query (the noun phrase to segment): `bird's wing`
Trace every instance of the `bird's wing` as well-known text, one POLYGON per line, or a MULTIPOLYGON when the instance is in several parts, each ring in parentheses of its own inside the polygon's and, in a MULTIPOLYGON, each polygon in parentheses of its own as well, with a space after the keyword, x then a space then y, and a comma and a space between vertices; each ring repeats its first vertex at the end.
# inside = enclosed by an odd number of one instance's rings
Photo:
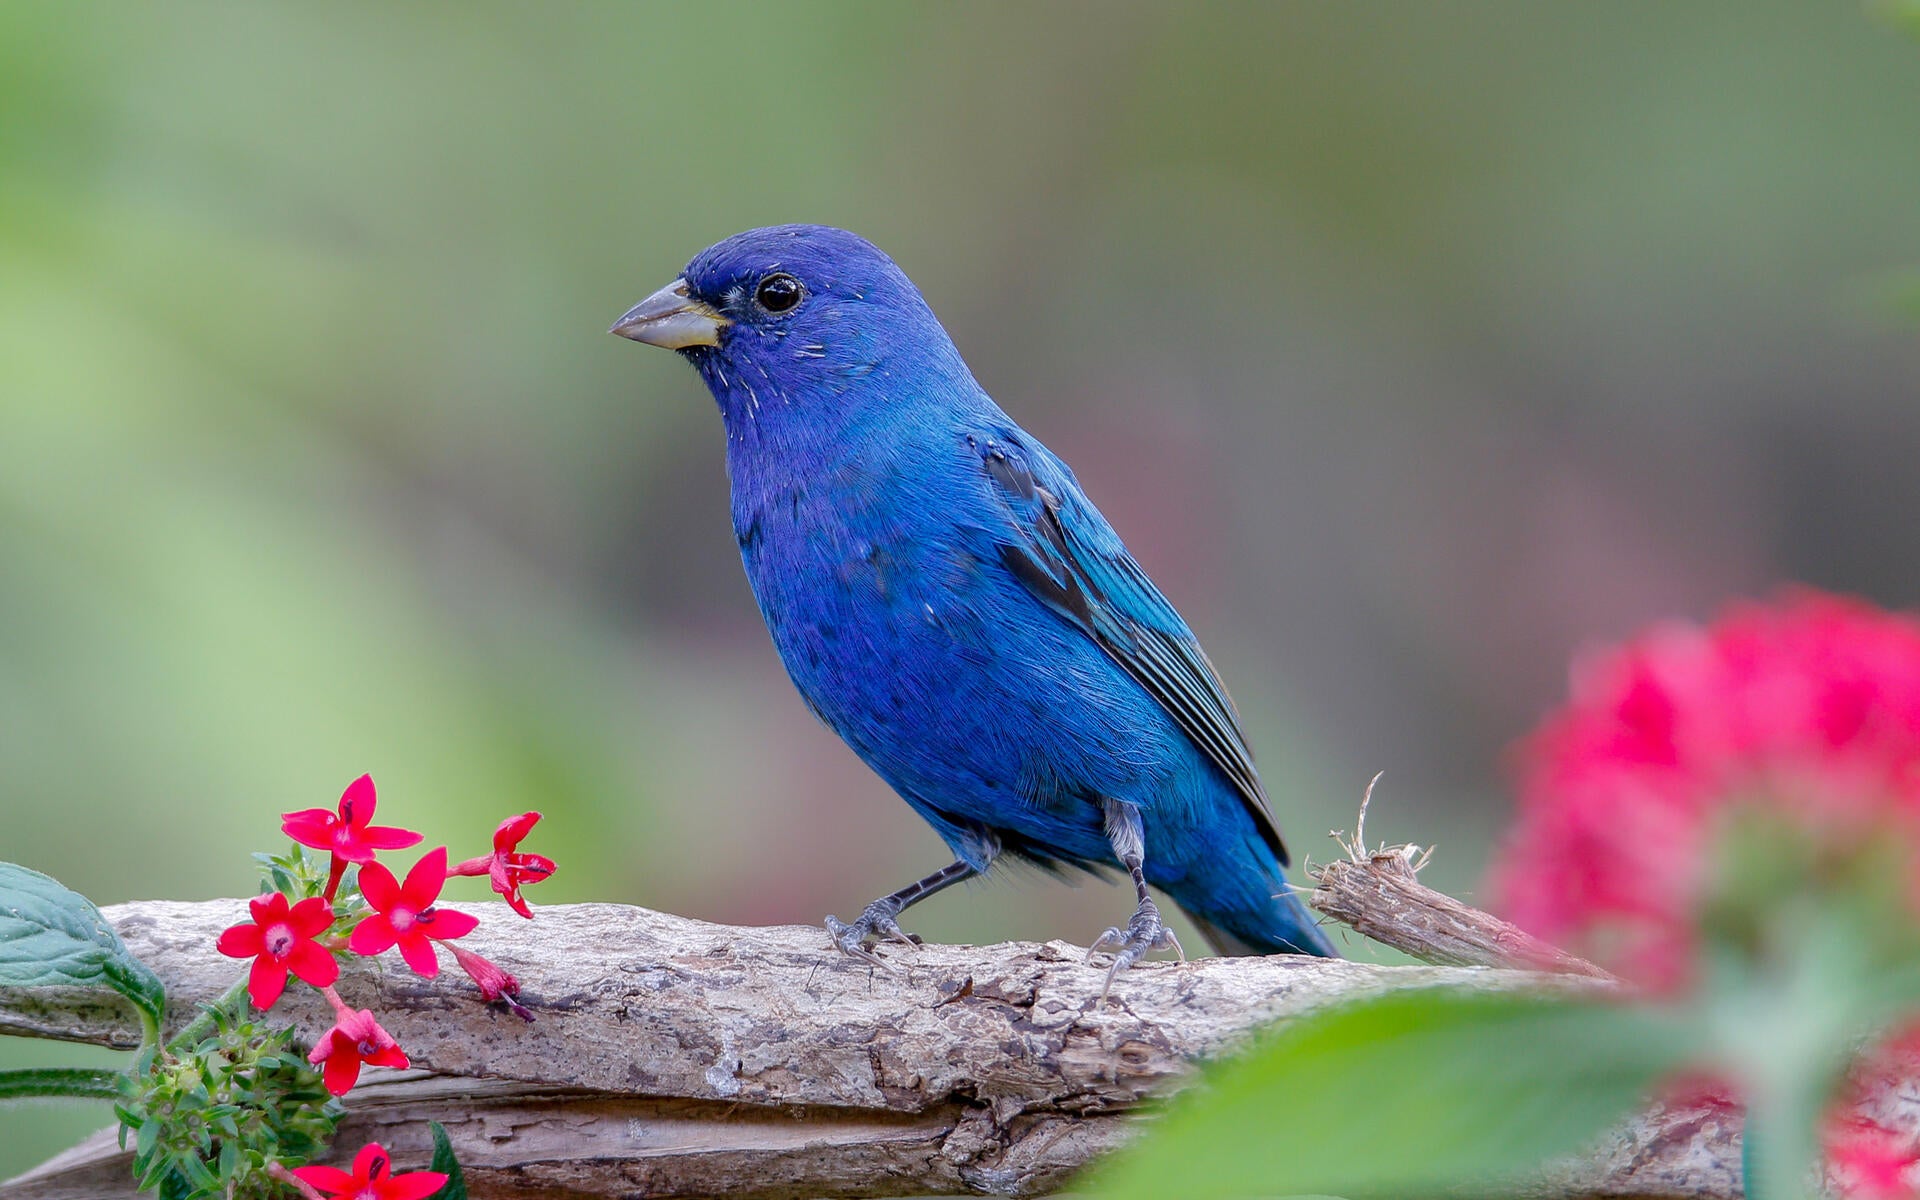
POLYGON ((1067 466, 1042 447, 1006 431, 996 437, 974 440, 986 473, 1004 500, 1013 519, 1014 536, 1000 544, 1001 561, 1040 600, 1089 635, 1173 717, 1181 729, 1234 786, 1261 833, 1284 866, 1290 860, 1273 818, 1234 704, 1205 653, 1180 616, 1127 551, 1112 527, 1084 496, 1067 466))

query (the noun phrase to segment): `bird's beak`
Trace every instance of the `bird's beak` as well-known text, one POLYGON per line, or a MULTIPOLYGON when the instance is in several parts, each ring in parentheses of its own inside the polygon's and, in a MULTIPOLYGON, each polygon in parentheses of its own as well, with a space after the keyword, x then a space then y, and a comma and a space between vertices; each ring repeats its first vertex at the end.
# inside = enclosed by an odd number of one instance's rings
POLYGON ((720 331, 730 324, 727 318, 703 302, 691 298, 686 280, 682 277, 660 289, 632 308, 613 324, 609 332, 646 344, 677 350, 698 346, 718 346, 720 331))

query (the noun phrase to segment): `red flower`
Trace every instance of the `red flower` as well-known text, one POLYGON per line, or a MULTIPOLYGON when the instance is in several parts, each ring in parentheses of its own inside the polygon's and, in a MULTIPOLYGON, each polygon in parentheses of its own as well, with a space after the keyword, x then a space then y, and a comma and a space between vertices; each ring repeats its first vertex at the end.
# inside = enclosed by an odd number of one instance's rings
POLYGON ((227 928, 220 936, 216 946, 221 954, 237 958, 254 957, 248 988, 253 1005, 262 1010, 270 1008, 284 990, 289 972, 317 987, 326 987, 336 980, 340 969, 334 956, 314 939, 332 925, 334 919, 330 903, 319 897, 309 897, 290 907, 286 895, 275 892, 253 898, 249 903, 252 920, 227 928))
POLYGON ((1825 1139, 1829 1168, 1837 1178, 1840 1194, 1858 1200, 1904 1200, 1915 1195, 1914 1187, 1907 1181, 1907 1173, 1920 1159, 1920 1149, 1916 1149, 1911 1138, 1904 1137, 1868 1119, 1856 1116, 1839 1119, 1829 1129, 1825 1139))
POLYGON ((336 1022, 314 1047, 308 1061, 323 1068, 324 1084, 328 1092, 336 1096, 344 1095, 356 1084, 362 1064, 399 1068, 410 1067, 410 1061, 392 1036, 379 1025, 369 1010, 353 1010, 330 987, 324 990, 336 1013, 336 1022))
POLYGON ((438 1172, 420 1171, 392 1175, 390 1156, 379 1143, 371 1143, 361 1149, 353 1161, 351 1172, 325 1166, 296 1167, 291 1174, 327 1195, 345 1200, 423 1200, 445 1185, 449 1176, 438 1172))
POLYGON ((474 982, 487 1002, 504 1002, 514 1014, 529 1022, 534 1020, 534 1014, 518 1002, 519 983, 515 977, 482 956, 451 943, 448 948, 454 955, 458 963, 474 982))
POLYGON ((399 828, 369 825, 376 806, 375 787, 370 775, 362 775, 347 786, 339 802, 337 813, 319 808, 283 814, 283 832, 300 844, 331 852, 336 860, 361 864, 372 863, 376 850, 405 848, 421 842, 423 834, 399 828))
POLYGON ((388 868, 373 862, 361 868, 360 885, 363 896, 377 912, 358 923, 349 940, 350 949, 361 955, 376 955, 397 944, 406 963, 421 976, 432 977, 440 971, 433 940, 452 940, 470 933, 478 924, 477 919, 464 913, 434 907, 447 877, 447 850, 441 846, 423 857, 410 871, 404 884, 397 883, 388 868))
POLYGON ((1671 987, 1686 979, 1693 943, 1692 921, 1719 818, 1740 803, 1765 803, 1831 844, 1888 826, 1911 834, 1920 819, 1920 621, 1833 596, 1802 591, 1774 605, 1738 607, 1710 627, 1661 626, 1620 647, 1576 664, 1570 702, 1519 746, 1520 818, 1494 869, 1495 890, 1515 922, 1550 940, 1573 946, 1644 982, 1671 987))
POLYGON ((551 875, 556 868, 554 861, 541 855, 516 852, 518 844, 542 817, 537 811, 505 819, 497 828, 493 838, 494 852, 490 855, 464 861, 449 869, 449 875, 458 876, 490 875, 492 888, 521 916, 531 919, 533 914, 518 890, 524 884, 537 883, 551 875))

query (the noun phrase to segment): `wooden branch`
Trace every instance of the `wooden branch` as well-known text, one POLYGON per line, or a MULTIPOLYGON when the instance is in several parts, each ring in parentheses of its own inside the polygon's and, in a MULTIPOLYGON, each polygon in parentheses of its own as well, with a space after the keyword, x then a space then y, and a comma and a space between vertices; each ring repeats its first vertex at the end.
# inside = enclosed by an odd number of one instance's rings
POLYGON ((1342 842, 1349 856, 1310 870, 1315 887, 1307 899, 1311 908, 1379 942, 1426 963, 1457 966, 1485 966, 1535 970, 1619 983, 1611 973, 1588 961, 1568 953, 1508 923, 1418 883, 1416 874, 1426 859, 1418 846, 1398 845, 1367 851, 1361 844, 1342 842))
MULTIPOLYGON (((1382 966, 1294 957, 1147 964, 1121 977, 1108 1007, 1098 1002, 1105 969, 1066 943, 888 948, 898 971, 881 971, 831 952, 818 928, 730 928, 619 905, 545 907, 529 926, 498 905, 454 905, 485 916, 470 945, 515 973, 539 1019, 531 1026, 480 1002, 457 972, 428 982, 385 960, 353 965, 338 985, 349 1002, 374 1009, 412 1057, 416 1071, 369 1074, 352 1095, 335 1156, 342 1161, 367 1140, 382 1140, 408 1166, 426 1162, 428 1119, 445 1123, 477 1195, 522 1198, 632 1195, 760 1197, 1036 1194, 1061 1187, 1073 1171, 1129 1137, 1140 1102, 1182 1086, 1196 1061, 1234 1048, 1253 1028, 1377 989, 1451 984, 1485 988, 1606 985, 1486 967, 1382 966)), ((1533 1196, 1737 1197, 1738 1135, 1722 1116, 1655 1110, 1583 1157, 1543 1172, 1528 1190, 1533 1196)), ((245 917, 241 900, 200 903, 142 902, 107 910, 124 939, 167 982, 175 1026, 237 978, 238 965, 213 951, 217 931, 245 917)), ((0 991, 0 1030, 125 1047, 138 1037, 129 1015, 88 993, 0 991)), ((131 1195, 127 1158, 104 1133, 0 1188, 0 1200, 100 1200, 131 1195)), ((312 989, 294 986, 278 1008, 310 1040, 331 1021, 312 989)))
POLYGON ((1368 810, 1383 773, 1375 773, 1363 792, 1353 834, 1331 833, 1345 857, 1308 871, 1315 886, 1307 900, 1311 908, 1375 941, 1429 964, 1502 967, 1584 977, 1616 984, 1620 981, 1604 969, 1541 940, 1511 924, 1418 883, 1417 876, 1432 852, 1410 844, 1366 848, 1365 832, 1368 810))
MULTIPOLYGON (((1230 1048, 1254 1027, 1372 989, 1473 980, 1479 986, 1525 986, 1525 974, 1377 966, 1293 957, 1148 964, 1125 975, 1105 1008, 1098 1002, 1105 969, 1068 944, 891 948, 892 973, 834 953, 815 927, 734 928, 612 904, 547 907, 528 925, 499 905, 458 906, 485 916, 466 944, 515 973, 538 1020, 530 1025, 481 1004, 457 972, 428 982, 385 959, 355 965, 337 986, 349 1003, 373 1009, 428 1077, 355 1090, 339 1153, 376 1138, 403 1157, 424 1158, 428 1116, 446 1124, 471 1178, 489 1194, 530 1197, 628 1194, 774 1196, 1043 1192, 1128 1134, 1127 1112, 1185 1079, 1194 1061, 1230 1048)), ((132 950, 163 976, 176 1025, 238 977, 238 965, 213 950, 219 930, 245 917, 242 901, 142 902, 107 911, 132 950)), ((0 1030, 130 1047, 139 1034, 129 1015, 92 993, 43 992, 0 996, 0 1030)), ((128 1195, 124 1159, 109 1141, 91 1143, 0 1189, 6 1199, 128 1195)), ((330 1025, 329 1009, 311 989, 293 987, 278 1008, 309 1041, 330 1025)))

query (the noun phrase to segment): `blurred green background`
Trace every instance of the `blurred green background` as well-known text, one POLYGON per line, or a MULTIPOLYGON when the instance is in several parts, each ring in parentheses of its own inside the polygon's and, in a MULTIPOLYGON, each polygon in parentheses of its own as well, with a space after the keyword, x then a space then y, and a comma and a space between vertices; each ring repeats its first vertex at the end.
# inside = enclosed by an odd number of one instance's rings
MULTIPOLYGON (((1295 852, 1324 859, 1372 771, 1387 769, 1370 832, 1441 847, 1430 877, 1469 897, 1504 811, 1499 751, 1559 696, 1568 657, 1582 645, 1796 579, 1904 605, 1920 600, 1920 343, 1889 301, 1920 258, 1920 48, 1854 4, 1320 6, 72 4, 0 5, 0 856, 48 871, 99 900, 246 894, 281 810, 331 803, 356 773, 376 775, 384 816, 470 855, 508 812, 546 812, 531 846, 563 864, 534 900, 622 899, 726 922, 817 922, 946 861, 935 838, 806 713, 774 659, 734 555, 717 414, 685 366, 603 330, 710 241, 759 223, 827 221, 873 237, 914 276, 1000 403, 1065 457, 1207 642, 1240 700, 1295 852)), ((928 903, 912 924, 933 939, 1089 938, 1128 911, 1121 892, 1015 875, 928 903)), ((105 1119, 100 1110, 0 1112, 0 1177, 105 1119)), ((0 1065, 75 1059, 73 1050, 0 1044, 0 1065)))

